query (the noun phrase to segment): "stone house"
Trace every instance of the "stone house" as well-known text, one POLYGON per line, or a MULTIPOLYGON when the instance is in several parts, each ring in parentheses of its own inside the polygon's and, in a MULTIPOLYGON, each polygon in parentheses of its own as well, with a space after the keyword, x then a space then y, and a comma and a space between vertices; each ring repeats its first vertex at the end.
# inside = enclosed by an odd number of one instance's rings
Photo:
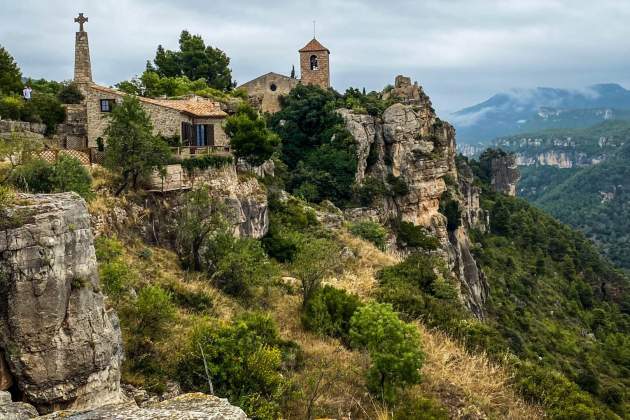
MULTIPOLYGON (((76 31, 74 81, 85 97, 81 104, 67 106, 67 120, 58 130, 64 147, 75 149, 97 149, 100 143, 106 143, 104 133, 109 123, 109 118, 113 109, 122 101, 125 93, 116 89, 101 86, 93 82, 88 39, 88 35, 83 26, 88 19, 80 14, 75 20, 80 26, 80 31, 76 31)), ((213 149, 211 148, 226 149, 229 145, 229 140, 223 128, 223 124, 227 115, 215 101, 192 95, 182 99, 156 99, 139 97, 140 102, 150 118, 156 135, 161 135, 167 138, 178 138, 181 145, 188 147, 188 152, 192 153, 198 148, 213 149)))
POLYGON ((325 89, 330 88, 330 70, 329 59, 330 51, 314 38, 305 46, 299 50, 300 58, 300 63, 301 79, 287 76, 272 72, 262 75, 237 87, 246 91, 251 103, 257 107, 263 112, 273 113, 280 110, 280 97, 288 95, 291 90, 301 83, 312 85, 317 85, 325 89))

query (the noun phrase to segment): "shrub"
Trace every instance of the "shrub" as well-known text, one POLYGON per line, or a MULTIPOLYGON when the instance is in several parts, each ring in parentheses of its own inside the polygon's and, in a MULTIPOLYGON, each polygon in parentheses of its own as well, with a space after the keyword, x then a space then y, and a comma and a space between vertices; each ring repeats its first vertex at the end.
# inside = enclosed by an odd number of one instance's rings
POLYGON ((155 340, 161 337, 169 322, 175 318, 175 308, 172 302, 171 294, 166 291, 159 286, 154 285, 150 285, 141 289, 135 303, 133 327, 136 333, 143 335, 153 340, 155 340))
POLYGON ((370 221, 364 221, 360 222, 352 223, 349 228, 350 232, 354 235, 362 238, 374 244, 378 248, 384 251, 386 247, 387 232, 385 228, 378 223, 370 221))
POLYGON ((94 243, 95 247, 96 256, 99 263, 106 263, 111 262, 115 260, 120 257, 123 253, 123 246, 121 242, 113 237, 109 237, 101 236, 96 239, 94 243))
POLYGON ((436 400, 429 398, 410 395, 405 395, 399 398, 393 413, 393 419, 398 420, 446 420, 450 418, 446 409, 439 404, 436 400))
POLYGON ((270 158, 281 141, 277 135, 267 128, 266 121, 250 105, 241 105, 235 114, 231 116, 226 120, 225 129, 226 134, 230 137, 230 144, 236 157, 243 159, 252 165, 256 166, 260 165, 270 158))
POLYGON ((421 248, 427 250, 436 250, 440 245, 439 240, 435 237, 428 234, 424 228, 415 225, 409 222, 402 221, 397 224, 397 240, 399 245, 404 247, 421 248))
POLYGON ((451 232, 455 231, 461 224, 461 210, 458 201, 449 198, 444 200, 444 198, 440 200, 440 204, 439 211, 446 217, 447 221, 447 230, 451 232))
POLYGON ((264 292, 277 279, 279 274, 277 268, 268 258, 259 241, 247 238, 234 239, 225 234, 222 241, 208 246, 215 248, 208 251, 214 255, 214 271, 211 267, 211 279, 214 285, 227 294, 248 300, 256 296, 256 289, 262 287, 264 292), (224 249, 217 252, 216 246, 224 249))
POLYGON ((82 165, 80 161, 75 158, 62 154, 53 165, 52 179, 51 179, 55 193, 56 192, 74 191, 86 199, 91 199, 94 195, 91 189, 92 177, 86 168, 82 165))
POLYGON ((391 195, 396 196, 403 196, 408 194, 410 190, 408 184, 402 176, 397 177, 392 174, 388 174, 387 181, 390 187, 390 191, 391 195))
POLYGON ((370 356, 371 366, 367 373, 367 380, 368 388, 372 393, 388 402, 394 401, 398 390, 402 387, 419 383, 421 379, 420 372, 424 358, 418 332, 415 327, 400 320, 389 304, 372 303, 359 308, 352 317, 350 325, 350 338, 353 346, 366 349, 370 356))
POLYGON ((302 313, 301 320, 305 328, 320 334, 342 339, 347 345, 349 341, 350 320, 357 309, 361 304, 357 296, 349 294, 344 291, 327 285, 316 291, 312 298, 307 302, 302 313))
POLYGON ((0 98, 0 117, 4 119, 15 120, 21 120, 24 110, 24 100, 18 96, 5 96, 0 98))
POLYGON ((186 390, 210 392, 209 382, 212 383, 215 395, 228 398, 232 403, 241 407, 253 418, 276 420, 280 415, 280 405, 283 397, 288 391, 288 382, 282 374, 282 366, 294 356, 292 344, 281 341, 276 325, 270 317, 258 314, 247 314, 228 324, 217 322, 204 323, 196 327, 178 363, 177 371, 181 385, 186 390))
POLYGON ((65 109, 59 101, 54 95, 39 93, 33 95, 32 99, 25 104, 25 112, 34 115, 46 125, 46 134, 53 134, 56 130, 56 126, 65 120, 66 113, 65 109))
POLYGON ((9 206, 14 202, 15 196, 15 195, 12 189, 7 186, 3 185, 0 185, 0 211, 4 210, 5 208, 9 206))
POLYGON ((298 247, 298 251, 295 256, 289 268, 291 273, 300 280, 303 302, 303 308, 319 288, 325 277, 331 274, 338 267, 340 250, 337 244, 327 239, 305 237, 298 247))
POLYGON ((79 104, 84 98, 84 96, 78 88, 78 86, 73 82, 69 83, 64 83, 64 84, 57 94, 57 98, 61 103, 66 104, 79 104))
POLYGON ((53 166, 41 159, 35 159, 27 162, 21 166, 17 167, 10 176, 10 182, 18 189, 26 192, 37 193, 49 193, 54 190, 53 177, 53 166))
POLYGON ((10 54, 5 48, 0 46, 0 93, 10 94, 11 93, 18 93, 22 88, 22 77, 21 72, 13 57, 10 54))
POLYGON ((355 195, 361 206, 368 207, 372 206, 377 198, 382 197, 387 194, 387 188, 385 184, 380 180, 376 178, 372 177, 366 177, 361 185, 355 188, 355 195))
POLYGON ((118 301, 126 290, 129 285, 133 283, 136 277, 135 274, 128 265, 121 261, 116 260, 100 264, 99 269, 99 274, 105 293, 116 301, 118 301))

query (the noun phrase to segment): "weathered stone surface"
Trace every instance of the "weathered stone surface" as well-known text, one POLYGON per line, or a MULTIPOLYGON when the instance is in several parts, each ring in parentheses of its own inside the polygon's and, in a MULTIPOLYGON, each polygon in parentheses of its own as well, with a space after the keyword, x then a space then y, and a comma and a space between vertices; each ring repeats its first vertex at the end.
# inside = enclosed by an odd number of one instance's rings
POLYGON ((4 351, 9 369, 25 400, 44 412, 66 407, 88 407, 121 400, 119 381, 120 375, 119 366, 122 355, 120 328, 115 313, 106 309, 103 296, 100 290, 92 234, 85 202, 75 192, 49 195, 19 195, 20 204, 10 208, 2 215, 4 230, 0 231, 0 274, 2 278, 0 298, 0 349, 4 351))
POLYGON ((472 170, 465 161, 460 161, 457 167, 458 172, 459 190, 461 194, 460 201, 462 212, 462 220, 466 228, 474 228, 484 233, 489 227, 490 220, 488 212, 484 210, 480 207, 480 200, 481 188, 474 184, 474 176, 472 170))
POLYGON ((42 420, 64 419, 75 420, 148 420, 158 419, 173 420, 194 420, 198 419, 211 420, 246 420, 247 416, 240 408, 233 406, 225 399, 199 393, 193 393, 179 396, 169 400, 145 404, 140 408, 134 402, 105 406, 92 410, 71 412, 67 411, 59 412, 43 417, 42 420))
POLYGON ((500 192, 510 196, 515 196, 517 183, 520 179, 520 175, 517 164, 516 156, 512 154, 507 154, 509 155, 493 158, 491 162, 491 185, 496 192, 500 192))
POLYGON ((13 383, 13 379, 8 367, 5 361, 3 352, 0 349, 0 391, 4 391, 10 388, 13 383))
POLYGON ((449 248, 449 255, 452 262, 452 268, 460 283, 460 293, 464 302, 469 309, 476 317, 480 319, 484 317, 484 307, 489 294, 489 286, 486 281, 482 271, 478 268, 477 264, 471 252, 472 247, 465 227, 460 227, 454 231, 450 233, 449 237, 451 245, 449 248))
POLYGON ((0 391, 0 419, 5 420, 21 420, 30 419, 38 416, 36 409, 32 405, 21 402, 12 402, 11 396, 8 392, 0 391))

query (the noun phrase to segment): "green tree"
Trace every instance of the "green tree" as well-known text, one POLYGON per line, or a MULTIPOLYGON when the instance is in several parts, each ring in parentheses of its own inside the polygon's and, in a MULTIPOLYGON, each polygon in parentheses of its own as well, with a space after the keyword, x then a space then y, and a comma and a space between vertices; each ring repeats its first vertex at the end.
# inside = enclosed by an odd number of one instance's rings
POLYGON ((267 128, 265 120, 250 105, 242 105, 235 114, 229 117, 226 122, 225 130, 230 139, 230 145, 234 153, 238 158, 242 158, 252 165, 257 166, 269 159, 278 146, 280 141, 278 136, 267 128))
POLYGON ((10 181, 16 169, 33 159, 37 152, 41 150, 42 146, 41 142, 13 131, 10 136, 0 136, 0 162, 4 163, 0 168, 0 184, 5 184, 10 181))
POLYGON ((148 64, 147 69, 156 71, 160 76, 173 77, 185 76, 190 80, 204 79, 209 86, 221 90, 229 90, 235 86, 229 66, 230 60, 224 52, 217 48, 206 46, 204 41, 200 35, 192 35, 185 30, 180 34, 179 45, 179 51, 166 50, 160 45, 157 50, 153 64, 148 64))
POLYGON ((389 402, 394 402, 398 389, 405 386, 419 383, 421 379, 420 372, 424 359, 419 334, 415 327, 400 320, 389 304, 372 303, 359 308, 351 319, 350 326, 350 335, 353 346, 366 349, 370 356, 371 366, 367 374, 368 387, 371 392, 389 402))
POLYGON ((149 117, 143 109, 138 99, 132 96, 125 96, 122 103, 113 110, 109 126, 104 133, 107 139, 104 165, 110 170, 120 173, 121 178, 119 186, 115 194, 119 195, 128 188, 129 184, 136 190, 139 178, 147 175, 154 170, 161 170, 167 163, 170 156, 170 151, 166 143, 160 138, 152 134, 153 128, 149 117))
POLYGON ((23 86, 21 79, 22 75, 20 70, 14 59, 4 47, 0 46, 0 93, 9 94, 16 93, 20 93, 23 86))
POLYGON ((94 194, 91 188, 92 177, 86 167, 82 165, 80 161, 70 156, 62 154, 52 166, 52 174, 51 181, 55 192, 59 192, 74 191, 86 199, 92 198, 94 194))
POLYGON ((327 239, 317 239, 310 237, 305 237, 301 242, 290 266, 290 270, 296 278, 300 279, 303 302, 303 308, 308 303, 320 286, 325 277, 333 273, 339 264, 339 248, 335 243, 327 239))
POLYGON ((71 82, 69 83, 64 83, 58 92, 57 97, 60 102, 64 104, 79 104, 84 98, 84 96, 79 89, 76 83, 71 82))
POLYGON ((207 188, 200 188, 189 192, 183 196, 183 203, 178 212, 177 221, 176 248, 184 266, 197 271, 202 270, 202 264, 200 251, 205 242, 210 236, 219 232, 228 230, 230 217, 227 213, 227 208, 215 198, 211 196, 207 188))

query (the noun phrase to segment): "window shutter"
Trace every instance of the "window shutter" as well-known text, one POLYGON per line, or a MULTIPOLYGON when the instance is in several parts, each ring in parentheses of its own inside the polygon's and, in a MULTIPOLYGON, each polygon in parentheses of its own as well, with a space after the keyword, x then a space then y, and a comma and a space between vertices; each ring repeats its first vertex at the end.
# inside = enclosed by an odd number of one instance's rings
POLYGON ((214 132, 214 125, 212 124, 206 124, 205 128, 206 136, 206 145, 210 146, 214 146, 215 145, 214 132))

